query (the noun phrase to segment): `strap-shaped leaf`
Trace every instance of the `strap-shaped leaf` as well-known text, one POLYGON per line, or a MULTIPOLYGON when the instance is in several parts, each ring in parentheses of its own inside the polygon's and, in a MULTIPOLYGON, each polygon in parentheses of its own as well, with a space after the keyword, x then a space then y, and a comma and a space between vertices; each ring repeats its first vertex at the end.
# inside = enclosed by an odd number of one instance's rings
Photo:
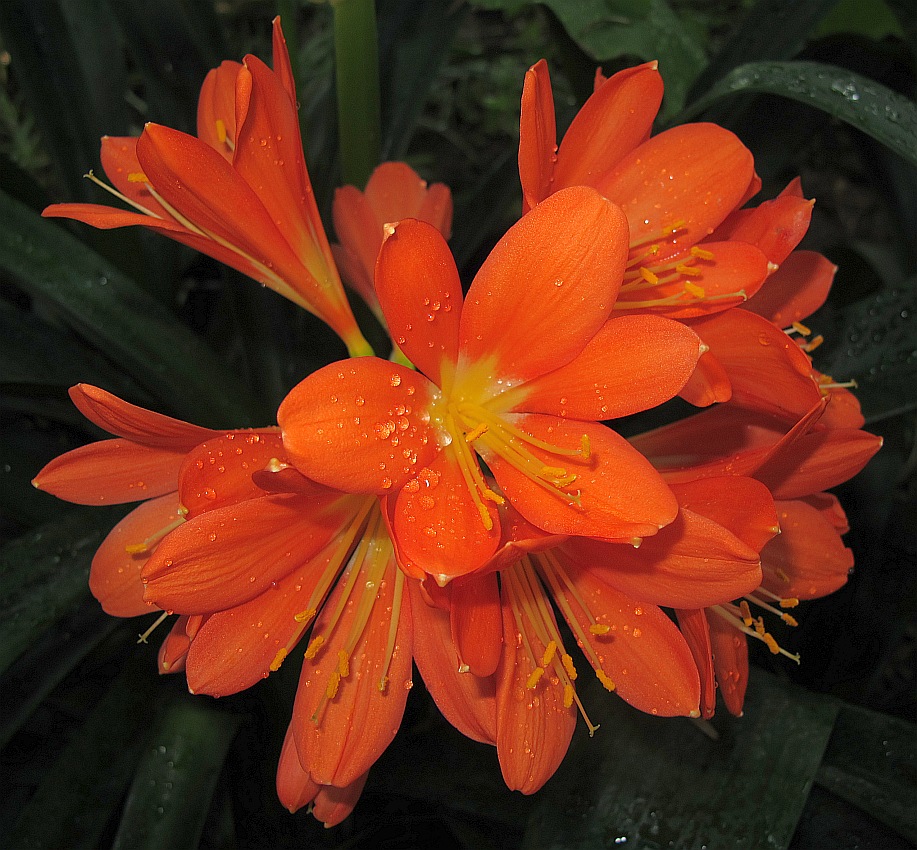
POLYGON ((230 745, 238 728, 238 719, 208 706, 203 699, 187 697, 172 703, 155 730, 137 768, 112 850, 160 850, 164 848, 192 848, 198 846, 218 777, 230 745))
POLYGON ((737 67, 720 80, 701 98, 679 116, 682 121, 695 117, 721 98, 742 93, 766 93, 779 95, 810 105, 844 121, 874 138, 913 164, 917 165, 917 104, 871 79, 842 68, 815 62, 752 62, 737 67))
POLYGON ((252 404, 249 394, 209 347, 159 303, 106 261, 57 225, 43 219, 7 195, 0 193, 0 266, 27 294, 53 304, 64 321, 162 401, 166 410, 200 424, 226 428, 257 424, 247 421, 252 404))

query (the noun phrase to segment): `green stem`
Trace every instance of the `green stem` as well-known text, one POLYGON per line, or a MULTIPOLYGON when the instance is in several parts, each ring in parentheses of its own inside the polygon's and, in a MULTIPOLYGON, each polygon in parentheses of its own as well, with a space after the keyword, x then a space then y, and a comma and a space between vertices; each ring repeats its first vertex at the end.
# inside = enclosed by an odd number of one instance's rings
POLYGON ((379 161, 380 155, 381 123, 376 20, 374 0, 338 0, 332 3, 334 14, 336 77, 338 111, 339 141, 342 176, 344 182, 362 188, 379 161))

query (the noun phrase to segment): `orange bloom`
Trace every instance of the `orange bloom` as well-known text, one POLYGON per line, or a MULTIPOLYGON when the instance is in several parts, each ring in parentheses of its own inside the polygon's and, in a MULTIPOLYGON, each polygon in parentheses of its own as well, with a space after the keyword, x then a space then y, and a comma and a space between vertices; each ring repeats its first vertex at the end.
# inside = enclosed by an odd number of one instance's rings
POLYGON ((532 208, 557 191, 573 185, 589 185, 623 209, 631 231, 625 278, 614 311, 650 311, 681 319, 715 312, 743 302, 759 288, 774 267, 763 247, 773 242, 760 233, 756 239, 717 233, 717 228, 761 187, 754 171, 752 155, 734 134, 714 124, 695 123, 678 126, 651 138, 650 131, 662 98, 662 81, 654 62, 619 72, 607 79, 597 74, 595 92, 578 112, 557 148, 554 107, 547 65, 542 59, 526 73, 521 107, 519 165, 525 209, 532 208))
POLYGON ((452 219, 452 198, 448 187, 439 183, 429 187, 407 164, 399 162, 385 162, 375 169, 363 192, 352 186, 345 186, 336 190, 333 208, 334 226, 341 244, 331 246, 342 276, 359 294, 380 320, 384 322, 374 285, 374 268, 383 241, 385 225, 411 218, 426 222, 436 227, 448 240, 452 219))
POLYGON ((198 111, 198 138, 149 122, 139 138, 102 138, 101 164, 115 188, 112 192, 137 212, 91 204, 55 204, 44 210, 44 216, 73 218, 103 229, 141 224, 226 263, 274 290, 323 319, 343 338, 353 356, 370 352, 351 313, 317 209, 303 155, 292 72, 278 17, 274 22, 274 71, 254 56, 247 56, 242 63, 225 62, 209 74, 202 87, 198 111))
POLYGON ((668 400, 683 386, 701 352, 695 334, 681 324, 650 315, 608 319, 620 282, 626 248, 626 225, 620 211, 589 188, 576 187, 557 194, 522 218, 500 241, 475 278, 464 302, 455 263, 439 231, 413 219, 400 223, 384 244, 376 267, 376 290, 394 340, 420 373, 373 357, 330 365, 305 378, 286 398, 277 412, 288 454, 305 475, 340 490, 388 495, 394 503, 392 529, 406 568, 416 575, 431 574, 442 582, 477 569, 491 557, 501 540, 497 506, 507 498, 530 521, 547 532, 624 539, 652 535, 675 518, 678 504, 648 463, 624 439, 597 421, 630 414, 668 400), (499 495, 485 482, 477 457, 484 459, 503 492, 499 495))

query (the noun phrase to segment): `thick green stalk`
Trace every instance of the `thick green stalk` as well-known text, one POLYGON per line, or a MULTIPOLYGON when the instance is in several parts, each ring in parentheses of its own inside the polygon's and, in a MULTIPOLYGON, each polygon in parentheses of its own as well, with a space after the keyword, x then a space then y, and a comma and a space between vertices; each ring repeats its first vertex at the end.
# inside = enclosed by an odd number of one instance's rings
POLYGON ((363 188, 373 170, 379 164, 381 128, 377 36, 374 0, 338 0, 332 3, 334 14, 336 75, 341 166, 343 182, 363 188))

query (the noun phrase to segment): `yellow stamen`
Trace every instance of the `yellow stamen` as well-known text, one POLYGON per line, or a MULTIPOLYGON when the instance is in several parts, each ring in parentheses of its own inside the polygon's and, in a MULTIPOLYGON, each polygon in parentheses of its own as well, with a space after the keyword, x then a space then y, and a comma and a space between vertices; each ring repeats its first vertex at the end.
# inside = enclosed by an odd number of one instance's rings
POLYGON ((596 676, 604 687, 611 692, 615 690, 616 686, 612 679, 602 670, 596 670, 596 676))
POLYGON ((271 663, 269 668, 271 672, 276 672, 281 666, 288 654, 287 649, 281 649, 276 653, 275 657, 271 663))
POLYGON ((803 350, 809 353, 815 350, 819 347, 824 343, 824 338, 822 335, 818 335, 807 343, 801 346, 803 350))
POLYGON ((338 691, 341 679, 340 672, 334 671, 331 675, 326 690, 325 695, 328 701, 334 699, 338 691))
POLYGON ((753 619, 751 615, 748 603, 744 599, 740 603, 741 616, 746 627, 751 627, 753 623, 753 619))
POLYGON ((128 182, 133 183, 149 183, 148 179, 144 173, 140 172, 132 172, 127 175, 128 182))
POLYGON ((690 250, 691 255, 699 259, 710 261, 714 260, 714 253, 708 250, 700 248, 699 246, 693 246, 690 250))
POLYGON ((659 281, 659 277, 651 272, 650 270, 645 267, 640 267, 639 271, 642 278, 648 283, 652 285, 656 285, 659 281))
POLYGON ((322 635, 318 635, 313 637, 309 644, 305 653, 305 657, 307 660, 311 660, 315 658, 325 642, 325 637, 322 635))
POLYGON ((568 709, 573 705, 575 691, 573 685, 565 685, 563 695, 563 704, 564 708, 568 709))
POLYGON ((534 689, 545 672, 544 668, 538 666, 535 669, 529 677, 526 683, 526 689, 534 689))
POLYGON ((811 331, 808 327, 797 321, 794 321, 791 327, 796 331, 803 336, 807 336, 811 335, 811 331))
POLYGON ((318 612, 314 609, 308 609, 310 610, 305 610, 294 615, 294 620, 298 623, 307 623, 315 617, 318 612))
POLYGON ((142 543, 125 545, 125 551, 129 554, 134 555, 147 553, 152 551, 165 536, 178 527, 185 521, 184 516, 180 516, 145 539, 142 543))
POLYGON ((552 662, 557 650, 557 645, 556 641, 552 639, 547 646, 541 660, 541 666, 546 667, 552 662))
POLYGON ((610 630, 610 626, 603 624, 595 623, 590 626, 589 630, 591 634, 599 636, 608 634, 610 630))
POLYGON ((476 428, 465 435, 465 439, 468 444, 472 443, 482 435, 487 432, 489 426, 485 423, 481 422, 476 428))
POLYGON ((703 275, 703 270, 697 268, 693 266, 682 263, 676 266, 676 271, 684 275, 698 277, 703 275))
POLYGON ((338 651, 338 671, 342 679, 345 678, 349 675, 350 670, 349 665, 349 659, 348 654, 343 650, 338 651))
POLYGON ((684 288, 685 292, 699 299, 703 299, 707 296, 704 288, 690 282, 684 282, 684 288))

